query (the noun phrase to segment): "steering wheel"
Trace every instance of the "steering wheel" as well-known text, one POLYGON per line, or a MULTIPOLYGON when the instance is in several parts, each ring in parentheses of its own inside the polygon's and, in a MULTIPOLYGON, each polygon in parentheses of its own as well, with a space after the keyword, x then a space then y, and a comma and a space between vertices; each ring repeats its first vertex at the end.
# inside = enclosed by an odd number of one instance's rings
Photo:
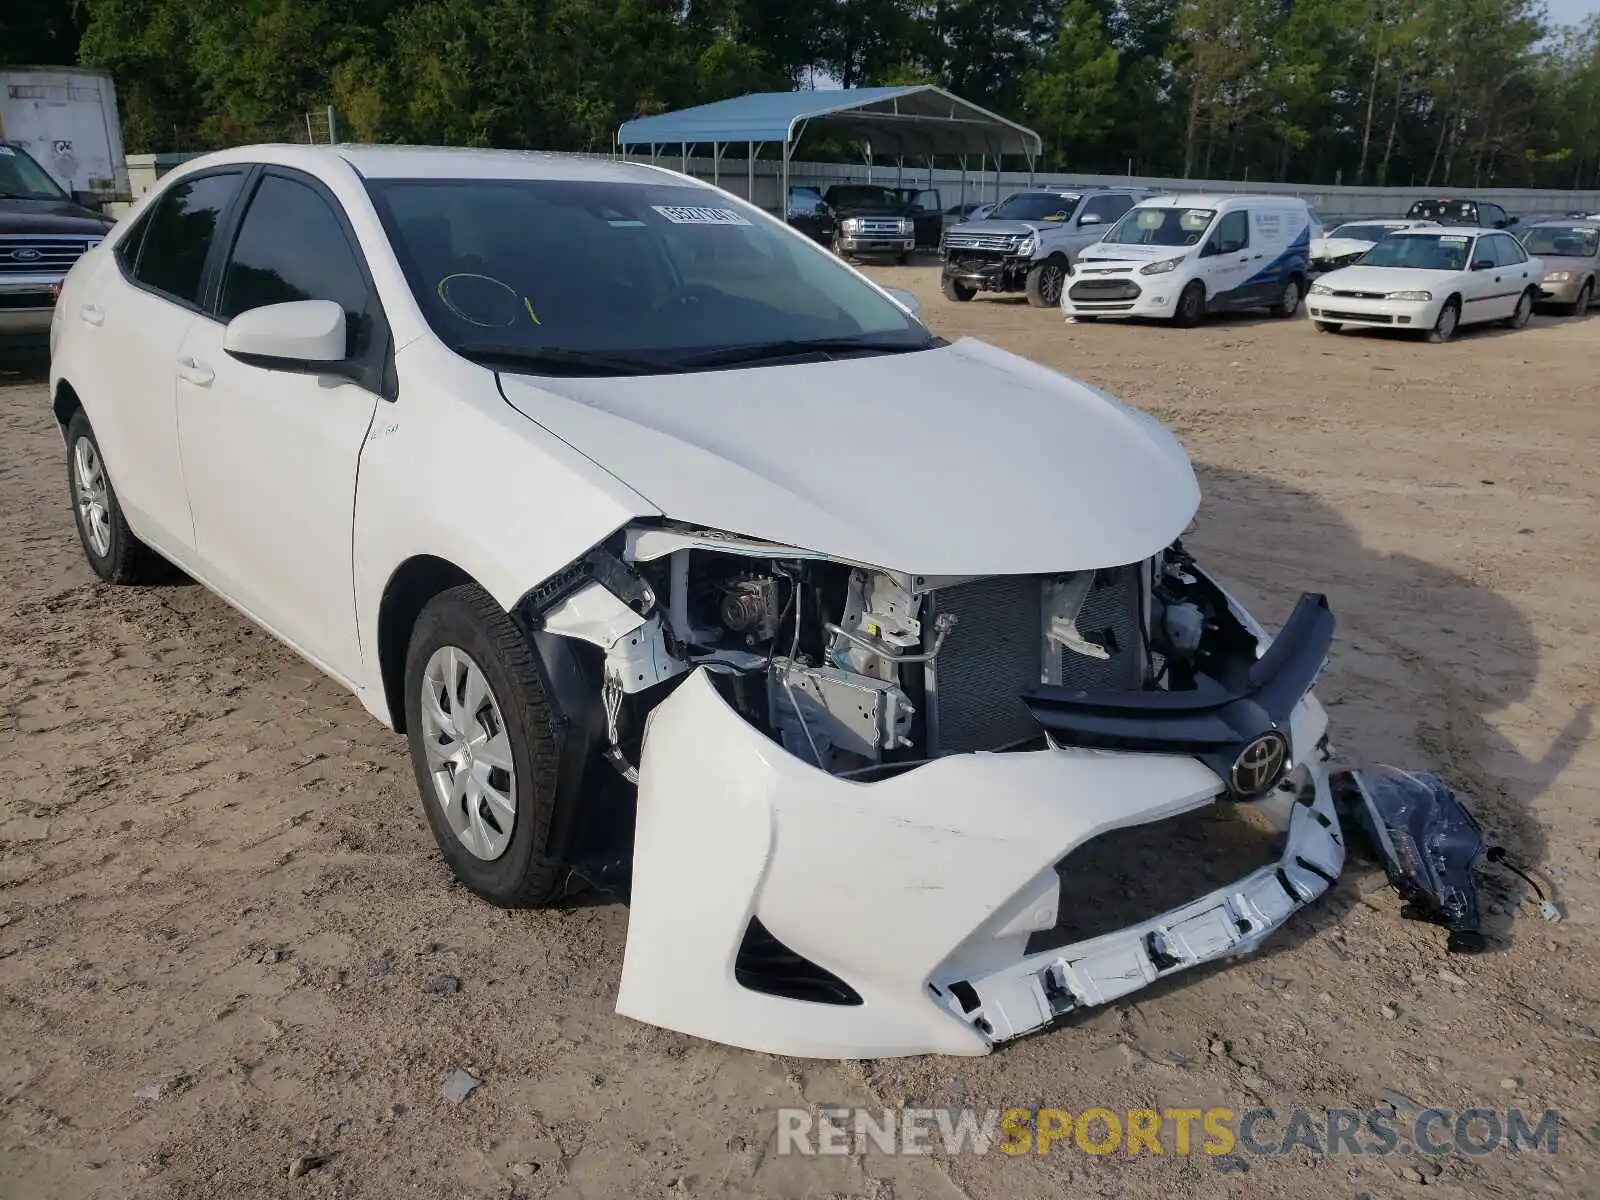
POLYGON ((714 303, 723 299, 723 293, 711 286, 702 284, 693 284, 678 289, 652 305, 649 311, 652 316, 661 314, 675 307, 687 313, 694 313, 710 303, 714 303))

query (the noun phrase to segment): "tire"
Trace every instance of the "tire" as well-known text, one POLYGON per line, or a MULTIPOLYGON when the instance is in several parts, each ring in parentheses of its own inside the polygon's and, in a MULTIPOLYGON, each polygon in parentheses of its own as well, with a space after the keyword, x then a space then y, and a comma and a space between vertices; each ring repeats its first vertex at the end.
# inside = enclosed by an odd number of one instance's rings
POLYGON ((1433 329, 1428 332, 1428 340, 1436 344, 1450 341, 1454 336, 1459 326, 1460 312, 1460 301, 1452 298, 1442 307, 1433 329))
POLYGON ((1077 315, 1074 319, 1078 324, 1095 323, 1099 320, 1099 316, 1089 315, 1077 315))
POLYGON ((1034 265, 1028 272, 1025 283, 1025 292, 1029 305, 1046 309, 1059 306, 1067 275, 1067 264, 1065 259, 1054 256, 1034 265))
POLYGON ((976 293, 976 288, 957 279, 949 276, 941 276, 941 291, 946 298, 954 302, 963 303, 971 301, 976 293))
POLYGON ((830 248, 835 255, 847 263, 851 261, 849 256, 843 247, 841 240, 836 233, 832 240, 830 248))
POLYGON ((1321 321, 1314 321, 1313 324, 1316 331, 1320 333, 1331 334, 1338 334, 1342 329, 1342 323, 1321 321))
POLYGON ((1199 280, 1192 280, 1184 288, 1180 295, 1173 318, 1174 325, 1186 328, 1197 326, 1203 318, 1205 310, 1205 287, 1199 280))
POLYGON ((1271 309, 1272 315, 1281 319, 1292 318, 1298 313, 1303 296, 1303 285, 1299 276, 1293 276, 1288 282, 1280 299, 1271 309))
POLYGON ((536 849, 546 846, 556 814, 560 759, 553 732, 552 705, 536 663, 534 650, 508 614, 479 585, 465 584, 440 593, 424 607, 413 627, 405 667, 405 710, 412 761, 425 816, 447 865, 459 883, 491 904, 506 908, 536 907, 555 899, 565 868, 536 849), (460 721, 476 748, 464 762, 439 758, 440 746, 459 745, 460 721), (469 716, 458 713, 475 669, 485 696, 469 716), (453 780, 470 779, 477 793, 452 788, 453 780), (438 700, 424 695, 440 688, 438 700))
POLYGON ((1511 316, 1502 321, 1503 327, 1513 330, 1521 330, 1527 326, 1531 318, 1534 305, 1535 293, 1533 289, 1528 289, 1519 297, 1516 308, 1511 316))
POLYGON ((1586 316, 1593 296, 1593 280, 1587 280, 1582 286, 1576 300, 1570 307, 1570 314, 1575 317, 1581 317, 1586 316))
POLYGON ((77 409, 69 420, 66 433, 68 486, 77 529, 86 558, 98 577, 109 584, 128 585, 148 582, 160 576, 165 562, 136 537, 129 527, 106 470, 100 448, 89 419, 82 409, 77 409))
POLYGON ((895 261, 897 265, 904 266, 908 264, 911 256, 909 252, 902 252, 896 256, 895 261))

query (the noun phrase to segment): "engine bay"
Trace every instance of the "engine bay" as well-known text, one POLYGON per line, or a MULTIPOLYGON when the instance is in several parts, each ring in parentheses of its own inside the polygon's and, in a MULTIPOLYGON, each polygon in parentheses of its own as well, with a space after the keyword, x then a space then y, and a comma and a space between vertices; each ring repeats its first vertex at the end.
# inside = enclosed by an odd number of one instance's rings
POLYGON ((591 642, 604 651, 602 698, 609 760, 634 782, 647 715, 691 670, 704 667, 733 709, 793 755, 835 776, 879 779, 950 753, 1044 748, 1051 740, 1022 699, 1038 686, 1088 693, 1192 689, 1203 676, 1226 682, 1258 654, 1257 638, 1179 543, 1140 563, 1060 574, 974 578, 909 575, 826 559, 809 553, 720 533, 665 525, 631 527, 529 595, 525 614, 538 629, 591 642))

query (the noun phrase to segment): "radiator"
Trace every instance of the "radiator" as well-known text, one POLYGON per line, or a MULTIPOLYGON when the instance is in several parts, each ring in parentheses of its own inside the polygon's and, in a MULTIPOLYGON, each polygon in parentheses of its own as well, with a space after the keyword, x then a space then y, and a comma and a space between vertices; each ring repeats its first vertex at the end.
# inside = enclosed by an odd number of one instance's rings
POLYGON ((936 660, 927 670, 928 694, 926 702, 930 751, 934 755, 1003 748, 1038 736, 1038 728, 1020 698, 1025 691, 1051 680, 1047 655, 1057 656, 1058 682, 1065 687, 1133 689, 1142 685, 1144 666, 1140 565, 1100 571, 1079 612, 1077 624, 1082 636, 1113 651, 1104 661, 1063 649, 1044 638, 1043 579, 1038 576, 993 577, 938 590, 929 597, 931 613, 953 613, 958 619, 936 660))

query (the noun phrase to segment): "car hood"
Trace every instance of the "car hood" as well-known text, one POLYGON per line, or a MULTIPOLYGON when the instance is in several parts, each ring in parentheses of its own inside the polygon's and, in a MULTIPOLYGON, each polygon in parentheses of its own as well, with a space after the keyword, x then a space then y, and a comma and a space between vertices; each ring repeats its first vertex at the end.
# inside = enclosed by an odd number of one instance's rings
POLYGON ((37 234, 82 234, 88 236, 103 235, 112 225, 107 219, 69 201, 46 201, 0 198, 0 235, 37 234))
POLYGON ((1064 222, 1008 220, 984 220, 966 221, 960 226, 961 232, 993 236, 1013 235, 1022 236, 1049 229, 1058 229, 1064 227, 1064 222))
POLYGON ((591 459, 673 519, 887 569, 934 576, 1042 573, 1116 566, 1148 558, 1181 534, 1197 508, 1200 493, 1189 459, 1175 438, 1155 419, 1084 384, 982 342, 966 340, 934 350, 817 363, 659 376, 567 379, 500 374, 501 391, 512 406, 591 459))
POLYGON ((1344 290, 1383 292, 1411 290, 1425 290, 1464 273, 1459 271, 1367 266, 1357 265, 1340 269, 1320 276, 1316 281, 1318 285, 1344 290))
POLYGON ((1186 256, 1195 249, 1194 245, 1176 246, 1130 243, 1109 244, 1104 242, 1096 242, 1086 248, 1079 256, 1078 262, 1102 261, 1107 262, 1142 262, 1168 259, 1186 256))
POLYGON ((1311 240, 1310 257, 1314 259, 1323 258, 1340 258, 1349 255, 1363 253, 1377 243, 1364 239, 1325 237, 1311 240))

